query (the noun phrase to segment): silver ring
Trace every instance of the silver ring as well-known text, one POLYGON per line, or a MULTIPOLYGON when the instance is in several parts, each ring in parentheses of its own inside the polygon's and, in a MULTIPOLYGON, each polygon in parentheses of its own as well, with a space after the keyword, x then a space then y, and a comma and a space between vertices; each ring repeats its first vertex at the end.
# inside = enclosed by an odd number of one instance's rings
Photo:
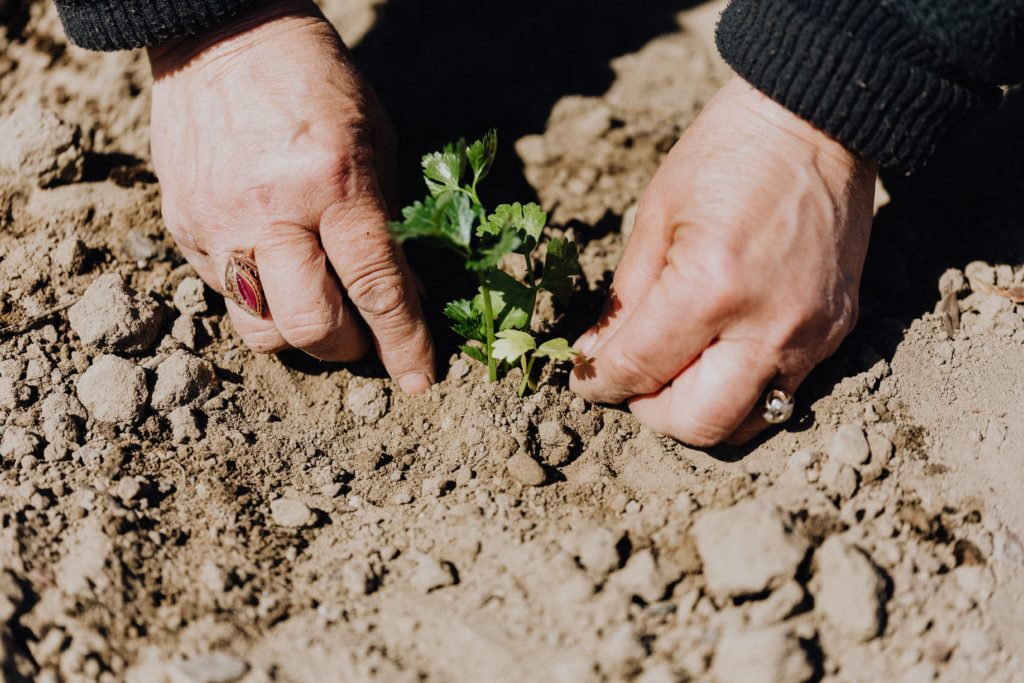
POLYGON ((780 389, 771 389, 765 393, 762 415, 763 419, 770 424, 776 425, 786 422, 792 415, 794 408, 794 399, 790 394, 780 389))

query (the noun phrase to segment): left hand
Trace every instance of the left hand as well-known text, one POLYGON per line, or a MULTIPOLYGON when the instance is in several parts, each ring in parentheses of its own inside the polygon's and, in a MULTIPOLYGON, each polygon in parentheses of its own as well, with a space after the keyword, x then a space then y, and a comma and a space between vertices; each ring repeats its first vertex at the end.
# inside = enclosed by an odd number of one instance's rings
POLYGON ((591 359, 575 368, 570 387, 587 399, 604 403, 627 402, 634 415, 657 431, 697 446, 745 442, 768 425, 759 414, 762 394, 769 385, 793 393, 814 365, 833 353, 856 322, 858 289, 870 233, 876 166, 736 78, 721 90, 671 151, 640 201, 635 227, 613 283, 605 313, 575 345, 591 359))

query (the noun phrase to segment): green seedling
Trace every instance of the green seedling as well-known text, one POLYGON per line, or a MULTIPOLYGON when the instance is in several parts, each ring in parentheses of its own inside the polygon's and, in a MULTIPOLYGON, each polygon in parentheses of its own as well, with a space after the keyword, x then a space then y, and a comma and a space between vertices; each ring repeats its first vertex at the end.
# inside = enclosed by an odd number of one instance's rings
POLYGON ((573 278, 580 273, 576 243, 562 238, 543 238, 548 215, 535 203, 500 204, 488 214, 478 194, 478 186, 491 170, 497 148, 496 132, 492 129, 481 139, 467 145, 463 139, 444 147, 442 151, 425 155, 422 160, 423 174, 430 195, 402 210, 403 220, 391 222, 390 229, 397 241, 421 240, 461 255, 468 270, 477 274, 479 285, 475 297, 449 302, 443 312, 453 322, 452 329, 467 341, 459 347, 467 356, 487 365, 489 381, 496 381, 501 371, 519 362, 524 374, 519 396, 537 387, 531 377, 535 361, 540 357, 563 362, 577 355, 564 338, 551 339, 539 345, 530 331, 539 291, 546 290, 564 305, 568 305, 573 289, 573 278), (500 267, 507 255, 520 255, 525 261, 525 282, 517 279, 500 267), (543 263, 537 254, 544 247, 543 263))

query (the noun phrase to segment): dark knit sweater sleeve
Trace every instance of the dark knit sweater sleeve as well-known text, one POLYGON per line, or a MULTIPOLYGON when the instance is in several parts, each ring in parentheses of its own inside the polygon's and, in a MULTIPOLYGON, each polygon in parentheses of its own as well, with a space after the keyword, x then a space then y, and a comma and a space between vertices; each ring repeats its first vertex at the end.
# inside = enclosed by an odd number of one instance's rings
POLYGON ((1023 0, 733 0, 721 17, 717 37, 720 53, 736 72, 759 90, 855 151, 888 167, 910 172, 922 167, 942 145, 961 135, 1002 100, 998 85, 1019 80, 1024 69, 1023 0))
POLYGON ((255 4, 255 0, 56 0, 56 4, 67 35, 73 43, 87 49, 109 51, 127 49, 153 45, 171 38, 193 35, 216 26, 237 13, 244 7, 255 4))

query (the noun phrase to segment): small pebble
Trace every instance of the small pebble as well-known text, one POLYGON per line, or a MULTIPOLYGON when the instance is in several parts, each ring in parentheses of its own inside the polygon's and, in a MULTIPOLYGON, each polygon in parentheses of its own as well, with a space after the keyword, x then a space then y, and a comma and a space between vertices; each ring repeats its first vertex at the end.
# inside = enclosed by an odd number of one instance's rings
POLYGON ((542 485, 546 479, 546 475, 542 466, 535 460, 521 450, 507 460, 507 469, 512 478, 524 486, 536 487, 542 485))
POLYGON ((867 462, 870 456, 870 448, 863 431, 855 425, 847 423, 840 426, 833 436, 828 448, 829 458, 854 467, 861 465, 867 462))
POLYGON ((279 526, 290 528, 298 528, 312 526, 316 521, 316 515, 307 505, 300 501, 287 498, 280 498, 271 502, 270 507, 272 519, 279 526))
POLYGON ((425 553, 413 550, 412 555, 416 563, 416 567, 410 580, 413 586, 424 593, 456 584, 457 582, 453 566, 449 563, 441 561, 425 553))
POLYGON ((243 677, 249 668, 246 663, 230 655, 220 652, 210 652, 185 661, 175 663, 170 666, 167 673, 171 683, 234 683, 243 677))

